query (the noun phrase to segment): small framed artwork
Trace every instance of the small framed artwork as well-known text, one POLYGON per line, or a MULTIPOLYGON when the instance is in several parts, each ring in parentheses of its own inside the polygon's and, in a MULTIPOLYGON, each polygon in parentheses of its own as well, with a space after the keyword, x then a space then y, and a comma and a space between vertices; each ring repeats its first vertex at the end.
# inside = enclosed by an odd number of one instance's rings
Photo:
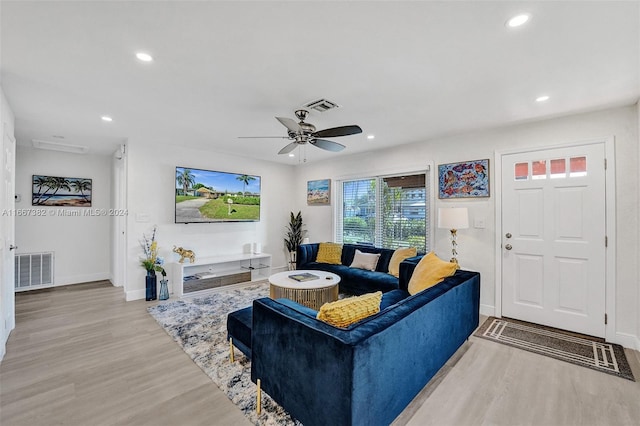
POLYGON ((322 180, 315 180, 307 182, 307 205, 330 205, 330 199, 331 179, 324 179, 322 180))
POLYGON ((55 206, 78 207, 91 207, 92 197, 92 179, 84 178, 59 177, 39 175, 32 175, 32 205, 36 206, 55 206))
POLYGON ((489 178, 489 159, 470 161, 446 164, 442 164, 438 166, 438 197, 441 199, 490 197, 489 178))

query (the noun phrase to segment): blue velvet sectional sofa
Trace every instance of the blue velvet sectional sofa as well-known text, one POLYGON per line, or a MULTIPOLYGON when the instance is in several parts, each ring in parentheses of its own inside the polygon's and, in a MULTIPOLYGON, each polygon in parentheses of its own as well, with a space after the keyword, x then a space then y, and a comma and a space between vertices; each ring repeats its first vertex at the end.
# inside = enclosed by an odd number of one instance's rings
POLYGON ((407 293, 407 283, 420 257, 407 260, 400 264, 400 279, 401 287, 383 294, 380 312, 346 328, 337 328, 315 318, 316 311, 286 299, 262 298, 254 301, 252 309, 251 354, 251 379, 255 384, 260 378, 262 389, 294 417, 306 426, 321 425, 388 425, 397 417, 478 326, 479 310, 480 275, 476 272, 459 270, 441 283, 414 295, 407 293))
POLYGON ((388 273, 388 265, 395 250, 391 249, 377 248, 369 245, 343 244, 342 249, 341 265, 316 262, 319 247, 319 243, 300 245, 297 251, 296 266, 298 270, 320 270, 334 273, 340 276, 339 291, 346 294, 359 295, 377 291, 387 292, 399 288, 399 280, 388 273), (380 255, 375 271, 371 271, 349 267, 353 261, 356 249, 364 253, 379 253, 380 255))

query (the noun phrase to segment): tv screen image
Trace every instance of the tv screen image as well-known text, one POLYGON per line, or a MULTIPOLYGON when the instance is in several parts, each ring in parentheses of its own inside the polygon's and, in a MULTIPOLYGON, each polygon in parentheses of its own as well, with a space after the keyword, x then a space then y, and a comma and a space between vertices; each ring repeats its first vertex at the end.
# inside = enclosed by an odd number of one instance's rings
POLYGON ((242 222, 254 222, 260 220, 260 200, 261 180, 260 176, 224 172, 182 167, 176 167, 175 180, 175 223, 242 222))

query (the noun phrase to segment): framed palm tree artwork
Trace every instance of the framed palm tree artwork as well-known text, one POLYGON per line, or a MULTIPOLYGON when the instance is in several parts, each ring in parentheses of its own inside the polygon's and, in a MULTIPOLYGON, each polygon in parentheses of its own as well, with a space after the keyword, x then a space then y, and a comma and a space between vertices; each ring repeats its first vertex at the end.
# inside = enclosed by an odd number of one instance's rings
POLYGON ((92 197, 92 179, 84 178, 59 177, 39 175, 33 175, 32 184, 32 205, 37 206, 55 206, 78 207, 91 207, 92 197))

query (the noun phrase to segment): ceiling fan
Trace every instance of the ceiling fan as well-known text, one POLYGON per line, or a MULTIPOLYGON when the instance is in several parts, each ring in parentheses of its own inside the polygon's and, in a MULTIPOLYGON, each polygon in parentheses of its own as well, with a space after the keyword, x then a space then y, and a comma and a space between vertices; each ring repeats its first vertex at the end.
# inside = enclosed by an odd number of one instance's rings
POLYGON ((272 137, 268 136, 262 137, 239 137, 242 138, 279 138, 288 139, 292 141, 280 150, 277 154, 286 154, 292 151, 298 146, 308 143, 322 149, 334 152, 339 152, 346 147, 342 144, 321 138, 328 138, 352 135, 362 133, 362 129, 356 125, 342 126, 316 131, 316 127, 312 124, 304 121, 309 113, 309 111, 304 109, 295 110, 295 115, 301 121, 297 122, 292 119, 284 117, 275 117, 278 121, 286 127, 288 136, 284 137, 272 137))

